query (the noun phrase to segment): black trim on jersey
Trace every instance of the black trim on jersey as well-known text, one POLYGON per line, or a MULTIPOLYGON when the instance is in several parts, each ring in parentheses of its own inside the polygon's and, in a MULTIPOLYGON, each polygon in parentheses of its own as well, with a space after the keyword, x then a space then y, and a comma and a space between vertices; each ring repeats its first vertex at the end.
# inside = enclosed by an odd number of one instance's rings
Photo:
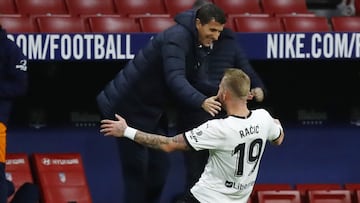
POLYGON ((271 141, 274 142, 280 138, 281 136, 282 131, 280 127, 279 130, 280 128, 280 132, 278 136, 278 137, 271 141))
MULTIPOLYGON (((190 147, 192 151, 198 151, 194 148, 193 147, 190 143, 185 135, 185 133, 181 134, 183 135, 184 139, 189 147, 190 147)), ((191 131, 186 131, 189 132, 191 131)))
POLYGON ((230 115, 228 116, 232 116, 237 118, 244 119, 245 119, 249 118, 252 114, 252 111, 249 111, 249 114, 246 116, 230 115))

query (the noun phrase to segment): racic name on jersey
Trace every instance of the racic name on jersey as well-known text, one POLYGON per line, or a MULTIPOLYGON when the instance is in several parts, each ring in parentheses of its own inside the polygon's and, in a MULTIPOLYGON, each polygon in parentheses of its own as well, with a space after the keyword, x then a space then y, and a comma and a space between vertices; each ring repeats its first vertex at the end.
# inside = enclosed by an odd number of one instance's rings
POLYGON ((242 138, 246 137, 246 136, 254 134, 258 134, 259 132, 259 125, 250 125, 250 127, 248 127, 239 131, 239 133, 241 137, 242 138))

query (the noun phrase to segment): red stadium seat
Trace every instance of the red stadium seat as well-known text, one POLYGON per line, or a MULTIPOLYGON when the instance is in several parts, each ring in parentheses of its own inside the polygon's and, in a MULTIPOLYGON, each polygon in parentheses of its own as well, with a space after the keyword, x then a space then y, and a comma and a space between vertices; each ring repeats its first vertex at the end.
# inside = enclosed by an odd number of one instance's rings
POLYGON ((65 0, 68 9, 70 14, 74 15, 95 14, 116 14, 116 11, 115 6, 113 0, 65 0))
POLYGON ((296 190, 276 190, 278 191, 271 190, 267 190, 265 191, 258 191, 257 195, 258 199, 258 203, 273 203, 277 202, 286 203, 301 203, 301 201, 300 192, 296 190))
POLYGON ((273 190, 292 190, 293 188, 291 184, 283 183, 263 183, 261 184, 259 183, 254 185, 253 190, 253 191, 257 192, 255 191, 273 190))
POLYGON ((302 184, 295 184, 295 189, 299 191, 304 202, 307 203, 308 199, 308 191, 313 190, 338 190, 342 189, 342 185, 335 183, 304 183, 302 184))
POLYGON ((360 188, 359 190, 355 190, 352 194, 352 198, 354 203, 360 203, 360 188))
POLYGON ((24 15, 49 14, 68 14, 68 10, 67 9, 64 0, 15 0, 15 3, 18 9, 18 13, 24 15))
POLYGON ((309 190, 338 190, 342 189, 342 186, 340 184, 334 183, 304 183, 302 184, 295 184, 295 189, 300 191, 302 193, 300 194, 304 194, 309 190))
POLYGON ((283 18, 281 17, 313 17, 318 16, 314 13, 277 13, 273 15, 275 15, 275 17, 283 18))
POLYGON ((234 22, 234 18, 239 17, 245 17, 243 16, 252 17, 270 17, 270 15, 265 13, 242 13, 240 14, 227 14, 227 21, 225 25, 225 27, 231 28, 231 29, 235 31, 236 29, 235 23, 234 22))
MULTIPOLYGON (((34 182, 28 156, 26 153, 8 153, 6 156, 6 177, 9 181, 13 182, 15 187, 15 191, 17 191, 19 187, 25 183, 32 183, 34 182)), ((13 194, 12 196, 8 198, 9 202, 13 197, 13 194)))
POLYGON ((174 20, 172 18, 164 17, 153 17, 151 18, 139 18, 139 22, 141 31, 144 32, 154 32, 154 33, 163 31, 171 26, 176 24, 174 20))
POLYGON ((194 3, 194 0, 164 0, 166 10, 168 11, 166 12, 172 16, 176 16, 175 15, 186 10, 191 9, 194 3))
POLYGON ((121 15, 138 14, 147 14, 145 13, 152 14, 166 14, 166 12, 163 0, 114 0, 117 11, 117 13, 121 15))
POLYGON ((169 18, 171 17, 170 14, 129 14, 127 17, 136 19, 137 21, 139 18, 154 17, 164 17, 169 18))
POLYGON ((82 33, 87 32, 89 31, 87 26, 85 22, 82 18, 78 17, 50 16, 47 17, 43 16, 39 16, 41 17, 36 17, 36 22, 39 28, 39 31, 45 33, 82 33))
POLYGON ((360 190, 360 183, 345 183, 344 186, 345 189, 350 190, 360 190))
POLYGON ((351 194, 352 198, 352 202, 355 203, 360 203, 360 183, 348 183, 344 184, 344 189, 349 190, 351 194))
POLYGON ((330 18, 330 19, 333 30, 333 31, 340 32, 360 32, 360 16, 334 16, 330 18))
POLYGON ((91 203, 92 200, 85 173, 81 156, 79 153, 34 153, 32 156, 33 159, 35 179, 39 185, 41 193, 41 199, 42 203, 63 203, 67 202, 86 203, 91 203))
POLYGON ((263 183, 261 184, 259 183, 254 185, 250 199, 252 199, 253 202, 257 202, 258 201, 257 197, 257 193, 260 191, 273 191, 288 190, 292 190, 293 188, 291 184, 281 183, 266 183, 268 184, 263 183))
POLYGON ((297 17, 293 16, 295 17, 283 17, 281 18, 284 25, 284 28, 286 32, 327 32, 331 31, 331 28, 326 17, 322 16, 310 17, 297 17))
POLYGON ((360 183, 348 183, 344 184, 344 189, 351 190, 360 190, 360 183))
POLYGON ((232 14, 251 13, 262 13, 262 9, 261 8, 258 0, 214 0, 214 3, 224 10, 225 13, 228 14, 232 14))
POLYGON ((241 16, 243 17, 237 16, 239 17, 234 17, 234 19, 235 31, 240 32, 284 32, 284 29, 280 19, 275 17, 252 16, 241 16))
POLYGON ((351 195, 349 190, 309 190, 308 193, 308 197, 309 203, 352 203, 351 199, 351 195))
POLYGON ((87 30, 91 32, 92 32, 90 28, 89 22, 89 18, 94 17, 112 17, 116 18, 120 17, 124 17, 126 16, 122 16, 118 14, 104 14, 99 13, 95 14, 80 14, 80 16, 79 16, 83 21, 85 23, 86 29, 87 30))
POLYGON ((82 14, 81 13, 80 18, 84 19, 88 19, 90 17, 127 17, 127 16, 116 14, 118 13, 114 14, 104 14, 98 13, 96 14, 82 14))
POLYGON ((19 15, 15 15, 9 16, 11 15, 3 16, 0 15, 0 23, 5 30, 9 33, 34 33, 38 32, 37 26, 36 25, 32 18, 19 15))
POLYGON ((17 9, 15 5, 14 0, 1 0, 0 3, 0 15, 5 14, 15 14, 17 13, 17 9))
POLYGON ((355 14, 356 16, 360 16, 360 0, 355 0, 354 2, 355 10, 355 14))
POLYGON ((88 18, 90 29, 91 32, 106 33, 111 33, 126 32, 124 33, 131 32, 141 32, 139 24, 136 22, 135 18, 117 17, 111 17, 102 16, 98 17, 92 17, 88 18))
POLYGON ((307 7, 306 2, 306 0, 260 0, 261 5, 263 9, 263 12, 271 14, 286 13, 308 13, 310 12, 307 7))

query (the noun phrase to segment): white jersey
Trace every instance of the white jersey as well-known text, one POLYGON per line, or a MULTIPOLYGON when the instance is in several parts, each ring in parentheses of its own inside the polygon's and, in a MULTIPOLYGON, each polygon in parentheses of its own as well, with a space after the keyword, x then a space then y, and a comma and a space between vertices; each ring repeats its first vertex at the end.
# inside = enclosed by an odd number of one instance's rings
POLYGON ((256 180, 261 159, 267 140, 271 141, 277 139, 280 134, 280 129, 268 112, 264 109, 252 110, 248 118, 244 118, 233 116, 229 116, 224 119, 217 119, 211 120, 192 130, 185 133, 185 137, 191 147, 197 150, 209 149, 209 158, 207 164, 201 177, 191 190, 192 194, 202 203, 246 203, 251 193, 256 180))

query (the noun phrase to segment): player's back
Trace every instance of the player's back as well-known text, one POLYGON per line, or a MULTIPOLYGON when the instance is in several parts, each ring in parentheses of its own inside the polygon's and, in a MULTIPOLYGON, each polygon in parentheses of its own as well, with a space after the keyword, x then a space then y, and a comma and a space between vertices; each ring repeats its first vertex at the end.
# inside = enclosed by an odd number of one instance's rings
POLYGON ((275 139, 279 134, 279 130, 273 124, 273 119, 267 111, 261 109, 252 111, 247 117, 230 116, 224 119, 218 119, 209 121, 201 137, 204 136, 206 140, 204 147, 209 148, 209 160, 199 181, 193 190, 196 190, 195 195, 198 199, 213 202, 221 201, 226 202, 230 202, 234 201, 239 202, 239 199, 243 199, 246 202, 251 192, 256 180, 261 158, 265 148, 266 141, 275 139), (206 194, 209 198, 208 200, 200 199, 206 194), (198 193, 201 197, 196 196, 198 193))

